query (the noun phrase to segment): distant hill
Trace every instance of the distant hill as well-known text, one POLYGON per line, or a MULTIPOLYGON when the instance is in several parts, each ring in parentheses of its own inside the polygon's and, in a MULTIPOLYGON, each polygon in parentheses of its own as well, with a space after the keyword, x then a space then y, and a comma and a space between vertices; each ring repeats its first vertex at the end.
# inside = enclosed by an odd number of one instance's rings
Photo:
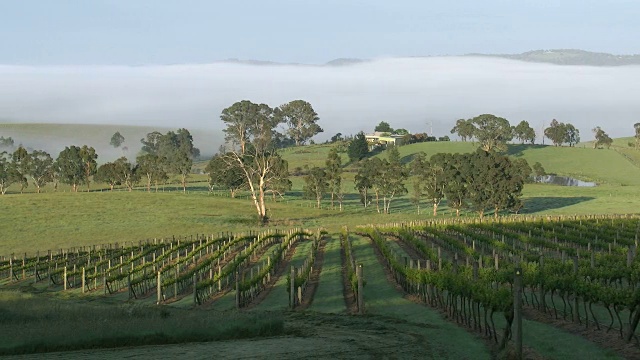
MULTIPOLYGON (((630 55, 618 55, 606 53, 594 52, 576 49, 552 49, 550 50, 538 50, 530 51, 519 54, 490 54, 474 53, 463 55, 467 56, 502 58, 522 61, 542 63, 548 63, 560 65, 608 66, 640 65, 640 54, 630 55)), ((365 59, 347 58, 339 58, 327 62, 324 66, 341 66, 358 64, 369 61, 365 59)))
POLYGON ((576 65, 599 66, 612 66, 635 65, 640 65, 640 55, 617 55, 605 53, 592 52, 575 49, 556 49, 552 50, 539 50, 531 51, 520 54, 468 54, 465 56, 473 56, 494 57, 510 59, 530 62, 549 63, 560 65, 576 65))

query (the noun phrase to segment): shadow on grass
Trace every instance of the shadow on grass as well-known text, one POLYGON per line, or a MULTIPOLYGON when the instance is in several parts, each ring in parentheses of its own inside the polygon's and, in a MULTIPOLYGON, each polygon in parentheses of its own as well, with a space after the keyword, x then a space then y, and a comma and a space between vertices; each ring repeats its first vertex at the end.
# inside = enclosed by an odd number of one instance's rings
POLYGON ((596 198, 592 197, 581 196, 579 197, 537 197, 531 198, 524 200, 524 207, 521 213, 531 213, 554 209, 556 209, 574 205, 584 202, 593 200, 596 198))
POLYGON ((508 147, 507 154, 512 156, 519 157, 524 155, 525 150, 546 148, 546 145, 518 144, 510 144, 508 147))

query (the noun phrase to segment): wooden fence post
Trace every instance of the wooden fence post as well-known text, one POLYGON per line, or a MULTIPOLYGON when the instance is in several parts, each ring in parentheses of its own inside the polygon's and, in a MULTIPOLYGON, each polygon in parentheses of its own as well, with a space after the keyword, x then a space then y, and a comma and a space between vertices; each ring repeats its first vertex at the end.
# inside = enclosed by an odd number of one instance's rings
POLYGON ((360 315, 364 315, 365 311, 364 299, 363 288, 363 266, 362 264, 358 264, 356 270, 357 281, 358 291, 357 297, 358 305, 358 310, 360 315))
POLYGON ((161 303, 162 299, 161 280, 161 271, 158 271, 157 274, 157 305, 159 305, 161 303))
POLYGON ((290 290, 289 294, 290 308, 293 309, 295 308, 295 267, 291 265, 290 276, 290 290))
POLYGON ((66 291, 67 289, 67 267, 65 264, 63 275, 63 290, 66 291))
POLYGON ((236 309, 240 309, 240 295, 239 280, 240 274, 239 270, 236 270, 235 283, 235 288, 236 292, 235 297, 236 309))
POLYGON ((198 305, 197 292, 197 275, 195 272, 193 275, 193 290, 194 306, 196 306, 198 305))
POLYGON ((522 292, 522 268, 519 266, 515 268, 514 285, 514 316, 515 328, 514 335, 516 351, 516 358, 522 360, 522 300, 521 296, 522 292))

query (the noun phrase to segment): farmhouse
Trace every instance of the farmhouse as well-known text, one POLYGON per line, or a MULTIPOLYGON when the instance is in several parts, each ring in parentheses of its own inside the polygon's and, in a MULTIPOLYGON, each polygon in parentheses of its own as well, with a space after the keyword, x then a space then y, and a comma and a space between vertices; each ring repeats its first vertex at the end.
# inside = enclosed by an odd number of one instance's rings
POLYGON ((368 142, 370 146, 377 145, 383 145, 392 144, 396 146, 402 145, 403 135, 390 134, 386 132, 375 132, 372 134, 366 134, 365 137, 366 141, 368 142))

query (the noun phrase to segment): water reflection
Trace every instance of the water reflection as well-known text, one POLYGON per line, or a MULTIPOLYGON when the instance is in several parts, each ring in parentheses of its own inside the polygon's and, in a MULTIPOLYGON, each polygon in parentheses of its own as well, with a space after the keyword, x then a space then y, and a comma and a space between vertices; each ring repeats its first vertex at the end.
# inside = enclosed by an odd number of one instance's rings
POLYGON ((569 186, 590 187, 595 187, 597 184, 594 182, 589 182, 576 179, 569 177, 560 176, 552 175, 547 175, 543 176, 535 176, 535 182, 540 183, 550 184, 564 186, 569 186))

